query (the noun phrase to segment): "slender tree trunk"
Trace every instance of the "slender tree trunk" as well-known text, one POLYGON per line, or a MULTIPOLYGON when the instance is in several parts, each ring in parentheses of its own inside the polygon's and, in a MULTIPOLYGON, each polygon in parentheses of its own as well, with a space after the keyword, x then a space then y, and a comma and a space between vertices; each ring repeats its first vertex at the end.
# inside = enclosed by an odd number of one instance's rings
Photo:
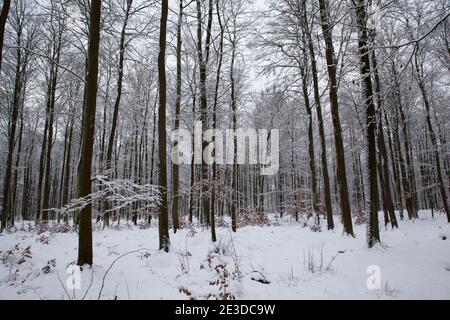
POLYGON ((159 249, 169 252, 170 243, 168 225, 168 210, 167 187, 167 154, 166 109, 166 62, 165 64, 166 54, 167 22, 168 16, 168 0, 162 0, 160 30, 159 49, 158 64, 159 86, 159 119, 158 123, 159 169, 159 181, 161 196, 161 200, 159 218, 159 249))
POLYGON ((309 165, 311 181, 311 200, 313 215, 318 215, 317 196, 317 181, 315 159, 314 141, 313 126, 313 119, 312 108, 310 104, 308 88, 308 78, 306 72, 305 67, 300 66, 301 71, 302 83, 302 89, 304 102, 307 115, 308 119, 308 141, 309 165))
MULTIPOLYGON (((219 1, 217 1, 216 6, 218 21, 220 29, 220 37, 219 44, 218 61, 215 88, 214 100, 213 115, 213 130, 217 130, 217 115, 218 99, 220 80, 223 58, 224 36, 224 29, 221 18, 219 5, 219 1)), ((216 205, 217 179, 217 166, 216 161, 214 161, 212 170, 213 172, 213 178, 212 178, 214 185, 213 184, 211 203, 211 219, 210 217, 211 225, 211 233, 212 241, 216 243, 215 215, 216 210, 216 205)), ((215 149, 216 152, 216 146, 215 149)))
MULTIPOLYGON (((90 10, 89 46, 88 51, 88 71, 86 77, 86 101, 83 119, 83 138, 80 163, 78 173, 78 197, 84 197, 92 193, 91 177, 94 139, 95 139, 95 122, 98 74, 99 46, 100 40, 101 0, 92 0, 90 10)), ((78 259, 77 264, 81 266, 85 264, 92 265, 93 261, 92 234, 92 205, 89 204, 79 212, 79 238, 78 259)))
POLYGON ((51 66, 52 70, 50 74, 50 94, 48 98, 49 119, 48 130, 48 138, 46 153, 45 175, 44 182, 44 191, 41 216, 43 222, 46 223, 48 222, 48 213, 50 197, 51 173, 51 155, 53 144, 53 127, 54 117, 56 98, 56 93, 58 74, 59 67, 56 65, 59 64, 61 43, 62 34, 58 34, 58 42, 59 43, 55 44, 56 48, 54 48, 54 56, 56 63, 51 66))
POLYGON ((397 198, 397 202, 398 200, 397 206, 399 210, 400 218, 402 220, 404 219, 403 208, 403 199, 402 188, 400 178, 400 170, 398 167, 398 162, 396 159, 396 154, 394 150, 392 139, 390 123, 388 120, 387 114, 385 112, 384 116, 386 124, 388 140, 389 150, 391 157, 393 175, 396 192, 397 198))
MULTIPOLYGON (((205 132, 208 124, 208 108, 206 84, 207 78, 207 68, 209 57, 212 22, 213 0, 209 0, 209 13, 206 38, 205 55, 206 59, 204 58, 202 42, 202 21, 201 2, 200 0, 196 0, 197 10, 197 52, 199 67, 200 106, 202 126, 202 132, 205 132)), ((206 194, 208 190, 207 184, 208 178, 208 167, 204 159, 202 159, 201 170, 201 179, 202 193, 206 194)), ((206 219, 206 223, 209 224, 210 214, 210 199, 206 196, 202 199, 202 216, 206 219)), ((202 141, 202 150, 206 149, 208 145, 208 141, 202 141)))
MULTIPOLYGON (((64 168, 65 174, 63 183, 63 187, 62 204, 66 206, 69 202, 69 196, 70 180, 72 173, 71 163, 72 159, 72 143, 74 124, 74 116, 70 114, 70 123, 68 136, 67 143, 67 148, 65 166, 65 170, 64 168)), ((63 218, 64 223, 68 224, 68 217, 66 214, 63 218)))
POLYGON ((331 199, 330 180, 328 170, 327 149, 326 145, 324 124, 322 110, 319 87, 317 64, 314 47, 311 34, 307 20, 307 13, 306 0, 303 0, 303 5, 304 33, 307 36, 308 50, 310 58, 313 83, 314 99, 316 106, 320 141, 321 147, 321 162, 324 191, 324 196, 327 218, 327 224, 328 230, 334 229, 334 224, 331 199))
MULTIPOLYGON (((231 211, 232 229, 233 233, 237 231, 237 212, 238 200, 237 196, 238 188, 238 165, 236 164, 237 160, 237 137, 234 136, 233 141, 233 161, 232 180, 232 184, 231 211)), ((235 82, 234 74, 235 54, 235 45, 233 42, 232 46, 230 74, 231 92, 231 103, 232 123, 232 127, 234 132, 236 132, 237 126, 237 107, 236 103, 235 82)))
POLYGON ((426 111, 426 120, 428 131, 433 149, 435 166, 436 168, 437 180, 441 197, 442 202, 449 224, 450 222, 450 209, 447 198, 446 189, 443 178, 441 165, 441 161, 439 153, 439 149, 436 136, 431 120, 431 111, 430 102, 423 78, 423 73, 419 65, 417 54, 416 53, 415 60, 415 64, 417 76, 417 80, 422 96, 426 111))
MULTIPOLYGON (((126 30, 129 18, 131 7, 134 0, 127 0, 127 4, 125 16, 124 21, 122 26, 119 49, 119 59, 118 72, 117 89, 117 93, 115 101, 111 129, 108 144, 106 158, 106 163, 105 168, 108 175, 112 175, 109 171, 112 169, 112 159, 114 144, 116 140, 116 133, 119 115, 119 110, 121 101, 124 71, 124 64, 126 44, 126 30)), ((109 204, 106 200, 104 203, 105 210, 104 217, 104 228, 109 226, 110 219, 108 211, 109 209, 109 204)))
POLYGON ((381 83, 378 70, 378 65, 375 50, 372 53, 372 61, 374 73, 375 87, 375 95, 378 106, 378 136, 377 140, 378 144, 380 163, 380 181, 384 181, 381 185, 382 191, 384 194, 383 198, 385 210, 387 211, 392 228, 398 228, 398 223, 395 214, 395 210, 392 198, 391 187, 391 183, 389 171, 389 163, 384 135, 383 116, 384 111, 383 108, 383 98, 381 92, 381 83))
MULTIPOLYGON (((11 114, 8 120, 9 124, 7 157, 3 188, 3 201, 0 234, 7 226, 8 219, 11 214, 11 204, 10 200, 11 192, 11 183, 13 167, 13 158, 17 126, 17 122, 19 115, 19 107, 20 93, 22 84, 21 73, 22 57, 21 50, 18 48, 17 53, 16 68, 13 103, 12 106, 11 114)), ((19 47, 21 44, 22 26, 19 26, 17 37, 17 43, 19 47)))
POLYGON ((15 219, 17 211, 17 204, 16 202, 18 190, 17 191, 18 185, 19 168, 22 152, 23 135, 24 121, 23 113, 24 109, 24 105, 22 101, 21 105, 20 116, 20 124, 18 138, 18 144, 16 156, 15 167, 13 182, 13 190, 11 202, 12 208, 11 221, 11 225, 14 226, 15 219))
POLYGON ((380 242, 378 215, 378 187, 377 164, 376 135, 377 123, 376 110, 374 102, 374 94, 371 76, 370 51, 369 53, 370 41, 366 24, 367 13, 366 10, 366 0, 353 1, 356 12, 358 27, 358 43, 360 58, 360 67, 361 77, 363 84, 363 97, 366 107, 367 143, 368 147, 367 164, 368 168, 369 200, 368 211, 367 242, 370 249, 376 244, 380 242))
POLYGON ((10 5, 11 1, 9 0, 4 0, 3 3, 1 12, 0 17, 0 71, 1 73, 2 61, 3 45, 4 39, 5 27, 10 8, 10 5))
POLYGON ((26 222, 29 218, 30 198, 29 200, 30 191, 32 183, 32 169, 33 167, 32 158, 34 147, 34 138, 26 151, 27 156, 26 165, 25 171, 23 177, 23 182, 24 188, 23 186, 22 201, 22 220, 26 222))
MULTIPOLYGON (((183 8, 183 0, 179 0, 179 12, 177 30, 177 37, 176 60, 176 83, 175 124, 175 130, 179 130, 180 126, 181 108, 182 79, 182 60, 181 62, 182 54, 182 30, 183 8)), ((173 177, 173 195, 172 212, 173 228, 175 234, 179 228, 179 188, 180 184, 179 177, 179 165, 174 162, 172 167, 173 177)))
POLYGON ((339 191, 342 220, 344 227, 344 233, 354 236, 351 213, 346 172, 344 147, 342 135, 342 131, 339 114, 339 110, 337 73, 337 61, 335 57, 333 44, 332 31, 332 27, 330 24, 326 0, 319 0, 320 13, 322 25, 322 29, 326 47, 326 57, 329 80, 329 90, 331 107, 332 119, 334 129, 335 147, 337 166, 337 183, 339 191))

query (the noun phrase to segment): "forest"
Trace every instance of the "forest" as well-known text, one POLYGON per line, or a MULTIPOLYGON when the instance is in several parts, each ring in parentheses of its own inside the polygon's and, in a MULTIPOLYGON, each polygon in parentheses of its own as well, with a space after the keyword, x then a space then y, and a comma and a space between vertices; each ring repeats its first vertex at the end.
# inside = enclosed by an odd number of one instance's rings
POLYGON ((1 0, 0 29, 0 299, 178 299, 205 300, 264 299, 450 299, 450 271, 450 57, 450 2, 443 0, 1 0))

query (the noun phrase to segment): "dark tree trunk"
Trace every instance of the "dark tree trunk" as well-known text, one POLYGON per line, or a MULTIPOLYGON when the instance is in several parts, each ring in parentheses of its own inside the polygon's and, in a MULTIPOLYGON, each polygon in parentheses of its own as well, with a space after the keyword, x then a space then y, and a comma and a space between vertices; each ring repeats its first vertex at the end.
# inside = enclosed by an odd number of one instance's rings
MULTIPOLYGON (((211 38, 212 18, 213 4, 212 0, 209 0, 209 15, 208 20, 205 50, 205 55, 206 59, 204 58, 202 42, 202 21, 201 2, 200 0, 196 0, 197 10, 197 52, 199 67, 200 106, 202 126, 202 132, 206 131, 208 119, 208 108, 206 84, 207 78, 207 70, 206 70, 209 58, 210 44, 211 38)), ((201 184, 203 192, 202 193, 206 194, 208 190, 207 184, 208 178, 208 167, 202 156, 201 173, 201 184)), ((206 219, 206 223, 209 224, 210 216, 210 203, 209 198, 206 196, 202 198, 202 216, 206 219)), ((205 150, 208 145, 208 141, 203 141, 202 146, 202 150, 205 150)))
MULTIPOLYGON (((67 205, 69 202, 69 197, 70 181, 72 174, 71 162, 72 160, 72 141, 74 125, 74 116, 70 114, 70 120, 69 131, 67 141, 67 148, 66 155, 64 172, 65 172, 63 184, 62 205, 67 205)), ((63 218, 64 223, 68 223, 68 217, 66 214, 63 218)))
POLYGON ((319 87, 317 64, 311 33, 307 21, 307 12, 306 1, 303 0, 303 4, 304 33, 307 38, 308 48, 310 59, 313 83, 314 99, 316 106, 320 141, 321 147, 321 161, 323 181, 324 191, 324 198, 326 210, 328 231, 334 229, 334 224, 331 199, 330 180, 328 170, 327 149, 326 145, 324 124, 322 110, 319 87))
MULTIPOLYGON (((236 164, 237 160, 237 137, 233 137, 233 158, 232 181, 232 186, 231 209, 232 231, 235 232, 237 231, 237 211, 238 201, 237 196, 238 184, 237 186, 238 165, 236 164)), ((233 43, 232 48, 232 52, 230 72, 231 92, 231 102, 232 124, 232 128, 235 133, 237 126, 237 108, 236 103, 235 82, 234 75, 235 53, 235 46, 233 43)))
MULTIPOLYGON (((8 145, 3 188, 3 201, 1 222, 0 231, 1 233, 7 226, 8 219, 11 214, 11 204, 10 200, 11 192, 11 183, 13 167, 13 158, 17 126, 17 121, 19 116, 20 94, 22 83, 21 69, 22 59, 21 49, 17 49, 16 69, 13 101, 11 113, 8 119, 9 124, 8 141, 8 145)), ((19 26, 17 37, 17 43, 20 48, 22 33, 22 26, 19 26)))
POLYGON ((11 1, 9 0, 4 0, 3 3, 1 12, 0 17, 0 70, 1 72, 2 61, 3 45, 4 39, 5 27, 10 8, 10 5, 11 1))
POLYGON ((367 242, 370 249, 376 244, 380 242, 378 215, 378 187, 377 164, 376 135, 377 121, 372 84, 370 60, 369 50, 370 42, 366 25, 366 17, 367 17, 365 0, 353 1, 355 7, 358 25, 358 43, 360 58, 360 67, 361 77, 363 84, 363 96, 366 108, 366 116, 368 157, 368 172, 369 196, 367 236, 367 242))
MULTIPOLYGON (((127 0, 127 4, 125 16, 121 32, 119 51, 118 79, 117 82, 117 93, 114 105, 114 109, 113 113, 112 124, 107 149, 105 169, 108 173, 108 176, 111 176, 111 172, 109 172, 112 168, 112 159, 114 144, 116 137, 116 133, 119 115, 119 111, 122 94, 124 61, 125 57, 126 41, 126 30, 133 0, 127 0)), ((109 207, 109 204, 106 200, 104 203, 105 208, 104 219, 104 226, 109 227, 109 220, 110 220, 108 211, 109 207)))
MULTIPOLYGON (((92 167, 93 149, 95 134, 95 123, 96 107, 98 72, 99 48, 100 38, 101 0, 92 0, 90 11, 89 45, 88 54, 88 71, 86 77, 86 101, 83 119, 83 134, 80 163, 78 173, 78 197, 84 197, 92 193, 91 176, 92 167)), ((92 234, 92 205, 89 204, 79 212, 79 238, 78 259, 77 264, 81 266, 85 264, 92 265, 93 261, 92 234)))
POLYGON ((18 185, 19 167, 21 159, 22 152, 23 136, 24 122, 23 111, 24 105, 22 100, 21 105, 20 116, 20 124, 18 138, 18 143, 16 156, 15 167, 13 182, 13 190, 11 202, 12 207, 11 214, 11 225, 14 226, 15 219, 17 211, 17 204, 16 202, 18 190, 17 191, 18 185))
POLYGON ((392 228, 398 228, 397 219, 395 215, 395 210, 392 198, 390 177, 389 170, 389 163, 384 135, 383 118, 383 100, 381 92, 381 83, 378 70, 378 65, 375 50, 372 53, 372 61, 374 73, 375 87, 375 96, 377 100, 378 108, 378 136, 377 140, 378 144, 379 154, 380 172, 379 172, 381 187, 383 195, 383 200, 384 208, 388 215, 392 228))
MULTIPOLYGON (((224 29, 221 18, 219 5, 219 1, 216 1, 216 6, 219 28, 220 26, 220 37, 219 44, 218 61, 216 78, 214 98, 213 117, 213 129, 216 130, 217 128, 217 115, 218 99, 220 80, 223 58, 224 36, 224 29)), ((214 161, 212 171, 213 177, 212 179, 214 184, 213 186, 211 198, 211 216, 210 220, 211 224, 211 237, 213 242, 216 242, 215 213, 216 215, 216 196, 217 188, 216 184, 218 183, 217 178, 217 166, 216 161, 214 161)))
POLYGON ((47 142, 45 171, 44 186, 44 190, 42 206, 42 210, 41 214, 42 222, 47 223, 48 221, 48 210, 50 206, 50 196, 51 174, 51 155, 53 144, 53 129, 54 115, 56 99, 56 93, 58 74, 58 66, 60 58, 60 51, 61 45, 62 35, 61 32, 58 36, 58 41, 54 44, 53 55, 53 59, 57 63, 52 63, 49 81, 50 81, 50 86, 49 95, 47 99, 49 114, 48 133, 47 142))
MULTIPOLYGON (((177 37, 176 60, 176 83, 175 124, 175 130, 179 130, 180 126, 181 106, 182 80, 182 60, 181 62, 182 54, 182 34, 183 4, 183 0, 180 0, 179 7, 179 13, 177 29, 177 37)), ((179 165, 174 162, 172 167, 173 177, 173 195, 172 212, 173 228, 175 234, 179 228, 179 188, 180 184, 179 177, 179 165)))
POLYGON ((332 27, 329 20, 328 10, 326 0, 319 0, 320 14, 321 18, 323 35, 325 40, 327 66, 329 78, 329 90, 331 107, 332 119, 334 130, 335 146, 337 165, 337 182, 340 198, 340 204, 343 224, 345 233, 354 236, 351 213, 346 172, 345 157, 341 126, 339 114, 339 110, 337 72, 337 62, 335 58, 332 34, 332 27))
POLYGON ((388 118, 386 114, 384 114, 387 130, 388 142, 391 158, 393 175, 395 186, 397 198, 397 206, 399 210, 400 218, 402 220, 404 219, 403 208, 403 198, 401 181, 400 176, 400 168, 398 167, 398 163, 395 150, 394 152, 393 139, 391 133, 391 126, 388 118))
POLYGON ((400 171, 403 190, 403 196, 409 219, 415 219, 417 216, 417 209, 412 187, 412 178, 410 168, 411 163, 409 155, 410 153, 409 148, 406 118, 403 107, 400 84, 399 82, 395 65, 392 65, 394 79, 396 103, 395 114, 396 125, 398 130, 394 130, 394 138, 397 150, 397 158, 399 162, 400 171), (403 155, 400 138, 400 131, 403 133, 404 143, 403 145, 405 149, 406 161, 403 155))
POLYGON ((308 119, 308 145, 309 161, 309 165, 311 181, 311 201, 313 214, 318 214, 317 197, 317 183, 316 170, 315 159, 314 140, 313 123, 313 119, 312 108, 310 104, 308 88, 308 77, 305 69, 306 63, 304 67, 300 66, 302 81, 302 89, 304 102, 307 115, 308 119))
POLYGON ((166 62, 165 64, 166 54, 167 22, 168 16, 168 0, 162 0, 160 28, 159 49, 158 64, 159 86, 158 139, 159 153, 159 181, 161 196, 161 200, 159 218, 159 249, 169 252, 170 241, 169 237, 168 214, 167 183, 167 143, 166 120, 166 62))

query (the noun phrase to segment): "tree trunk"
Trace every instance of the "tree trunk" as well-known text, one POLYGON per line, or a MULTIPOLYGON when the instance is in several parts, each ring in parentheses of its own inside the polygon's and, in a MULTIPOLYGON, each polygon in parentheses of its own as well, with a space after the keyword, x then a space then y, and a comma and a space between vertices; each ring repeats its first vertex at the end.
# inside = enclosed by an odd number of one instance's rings
MULTIPOLYGON (((232 186, 231 209, 232 231, 235 232, 237 231, 237 211, 238 201, 237 196, 238 184, 237 186, 238 165, 236 164, 237 160, 237 137, 234 136, 233 141, 233 158, 232 181, 232 186)), ((234 75, 235 53, 235 45, 236 44, 232 43, 231 63, 230 72, 231 94, 231 102, 232 124, 232 128, 234 132, 236 132, 237 126, 237 108, 236 103, 235 82, 234 75)))
MULTIPOLYGON (((219 44, 218 61, 215 88, 214 98, 213 115, 213 130, 217 130, 217 115, 218 99, 220 80, 223 58, 224 36, 224 29, 221 18, 219 5, 219 1, 217 1, 216 6, 218 21, 220 29, 220 37, 219 44)), ((217 178, 217 166, 216 161, 214 161, 212 170, 213 172, 213 177, 212 179, 214 184, 213 186, 211 198, 211 216, 210 220, 211 224, 211 237, 213 242, 216 242, 215 215, 216 209, 216 196, 217 188, 216 184, 218 183, 217 178)))
MULTIPOLYGON (((308 119, 308 145, 309 161, 309 165, 311 181, 311 195, 312 215, 318 215, 317 196, 317 181, 316 172, 315 157, 314 142, 313 123, 313 119, 312 108, 310 105, 308 87, 308 78, 306 72, 305 67, 300 66, 302 81, 302 89, 304 102, 307 115, 308 119)), ((310 214, 307 215, 310 216, 310 214)))
POLYGON ((381 83, 378 70, 378 65, 375 50, 372 53, 372 61, 374 73, 375 87, 375 96, 377 100, 378 108, 378 137, 377 139, 379 152, 380 174, 380 181, 383 194, 383 201, 385 210, 387 211, 392 228, 398 228, 397 219, 395 215, 395 210, 392 198, 390 177, 389 170, 389 163, 384 135, 383 120, 383 100, 381 92, 381 83))
POLYGON ((166 120, 166 62, 165 64, 166 54, 167 22, 168 16, 168 0, 162 0, 159 45, 158 67, 159 83, 159 106, 158 123, 159 169, 159 181, 161 196, 161 200, 159 218, 159 249, 169 252, 170 243, 168 225, 168 210, 167 187, 167 143, 166 120))
POLYGON ((53 60, 57 63, 52 63, 51 67, 50 78, 49 77, 50 85, 49 96, 47 97, 48 101, 49 118, 46 157, 44 185, 44 193, 43 197, 41 217, 43 223, 48 223, 48 213, 50 197, 51 173, 51 155, 53 144, 53 127, 54 117, 56 98, 56 93, 58 74, 59 67, 58 66, 60 58, 60 53, 62 36, 61 32, 58 36, 58 41, 54 44, 53 53, 53 60))
MULTIPOLYGON (((183 6, 183 0, 179 0, 179 13, 177 29, 177 37, 176 60, 176 84, 175 123, 175 130, 179 130, 180 126, 181 106, 182 82, 182 60, 181 62, 182 54, 182 32, 183 6)), ((179 165, 174 162, 172 167, 173 189, 172 217, 173 223, 173 228, 175 234, 179 228, 179 188, 180 184, 179 177, 179 165)))
MULTIPOLYGON (((204 59, 202 41, 202 21, 201 2, 200 0, 196 0, 197 10, 197 52, 199 67, 200 106, 202 126, 202 133, 206 131, 208 119, 208 108, 206 84, 207 78, 207 70, 206 70, 209 58, 210 44, 211 39, 212 17, 213 1, 209 0, 209 12, 205 51, 205 55, 206 59, 204 59)), ((207 184, 208 178, 208 167, 202 156, 201 173, 201 180, 202 194, 206 194, 208 190, 207 184)), ((202 216, 206 219, 206 223, 209 224, 210 214, 210 202, 208 197, 204 196, 202 199, 202 216)), ((202 150, 206 149, 208 145, 208 141, 202 141, 202 150)))
POLYGON ((328 230, 334 229, 334 224, 331 199, 330 180, 328 170, 327 149, 326 145, 324 124, 320 96, 317 63, 311 34, 307 21, 307 15, 306 0, 303 0, 303 4, 304 33, 307 37, 308 49, 310 58, 313 83, 314 99, 316 106, 320 141, 321 147, 321 160, 324 191, 324 198, 327 216, 327 224, 328 230))
POLYGON ((367 159, 368 172, 369 196, 367 236, 367 242, 370 249, 376 244, 380 242, 378 215, 378 188, 377 165, 376 134, 377 122, 371 75, 371 71, 369 50, 370 42, 366 25, 366 17, 367 17, 365 0, 353 1, 355 7, 358 25, 358 43, 360 58, 360 67, 361 77, 363 84, 363 97, 366 108, 367 142, 368 152, 367 159))
MULTIPOLYGON (((108 172, 108 176, 111 176, 111 172, 109 172, 112 168, 112 157, 115 139, 116 139, 116 133, 119 115, 119 111, 122 94, 124 61, 125 57, 126 41, 126 30, 133 0, 127 0, 127 4, 125 16, 124 21, 122 26, 119 49, 119 62, 118 69, 117 92, 114 107, 111 130, 108 143, 105 168, 106 172, 108 172)), ((108 211, 109 207, 109 204, 106 200, 104 203, 105 209, 104 218, 104 228, 109 226, 110 219, 108 211)))
MULTIPOLYGON (((13 101, 11 114, 8 120, 9 124, 8 141, 8 147, 3 188, 3 197, 2 216, 0 230, 0 234, 7 226, 8 218, 11 214, 11 204, 10 200, 11 190, 11 183, 13 167, 13 156, 14 152, 17 123, 19 112, 20 93, 22 84, 21 70, 22 58, 21 49, 17 49, 16 69, 13 101)), ((17 37, 17 43, 20 48, 22 33, 22 26, 19 26, 17 37)))
POLYGON ((423 72, 420 68, 418 61, 417 52, 415 58, 415 64, 417 76, 417 80, 422 96, 426 111, 426 120, 428 131, 433 149, 435 166, 436 166, 436 171, 440 194, 445 213, 446 213, 449 224, 450 222, 450 208, 447 199, 446 189, 442 173, 441 162, 437 140, 436 136, 431 120, 431 110, 430 103, 426 87, 424 81, 423 76, 423 72))
POLYGON ((11 1, 9 0, 4 0, 3 3, 1 12, 0 17, 0 73, 1 71, 2 61, 3 45, 4 39, 5 27, 10 8, 10 5, 11 1))
MULTIPOLYGON (((88 52, 88 71, 86 77, 86 101, 83 119, 83 138, 80 163, 78 173, 78 197, 84 197, 92 193, 91 177, 94 139, 95 139, 95 127, 96 105, 97 91, 98 71, 99 49, 100 38, 101 0, 92 0, 90 11, 89 45, 88 52)), ((85 264, 92 265, 93 261, 92 234, 92 205, 89 204, 79 212, 79 238, 78 259, 77 264, 81 266, 85 264)))
POLYGON ((339 191, 342 220, 344 227, 344 232, 349 235, 354 236, 348 190, 346 172, 345 157, 341 126, 339 114, 339 105, 337 88, 337 62, 335 58, 332 34, 332 27, 330 24, 326 0, 319 0, 320 13, 322 25, 322 29, 326 47, 326 57, 329 80, 329 90, 331 107, 332 119, 334 129, 335 147, 337 166, 337 182, 339 191))

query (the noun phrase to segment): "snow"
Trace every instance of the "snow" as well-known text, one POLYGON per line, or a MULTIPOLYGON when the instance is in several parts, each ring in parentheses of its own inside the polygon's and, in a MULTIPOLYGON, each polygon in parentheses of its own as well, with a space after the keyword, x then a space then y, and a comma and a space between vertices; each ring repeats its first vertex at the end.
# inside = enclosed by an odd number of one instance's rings
POLYGON ((428 212, 421 212, 421 220, 401 222, 399 230, 381 229, 382 245, 371 249, 366 246, 364 225, 355 226, 356 239, 344 236, 340 225, 333 231, 313 232, 308 228, 287 218, 275 220, 272 215, 270 226, 241 228, 235 235, 227 228, 217 228, 218 241, 214 245, 210 240, 210 230, 191 227, 171 235, 171 250, 169 254, 158 251, 158 232, 155 221, 151 229, 140 229, 125 225, 120 229, 98 230, 94 232, 94 269, 85 267, 81 273, 81 290, 64 288, 70 276, 66 271, 77 257, 77 233, 47 233, 38 235, 34 232, 19 231, 0 235, 0 299, 98 299, 101 290, 101 299, 204 299, 229 298, 258 300, 263 299, 450 299, 450 226, 443 215, 438 215, 434 221, 428 212), (373 266, 380 271, 381 289, 369 290, 367 284, 373 266))

